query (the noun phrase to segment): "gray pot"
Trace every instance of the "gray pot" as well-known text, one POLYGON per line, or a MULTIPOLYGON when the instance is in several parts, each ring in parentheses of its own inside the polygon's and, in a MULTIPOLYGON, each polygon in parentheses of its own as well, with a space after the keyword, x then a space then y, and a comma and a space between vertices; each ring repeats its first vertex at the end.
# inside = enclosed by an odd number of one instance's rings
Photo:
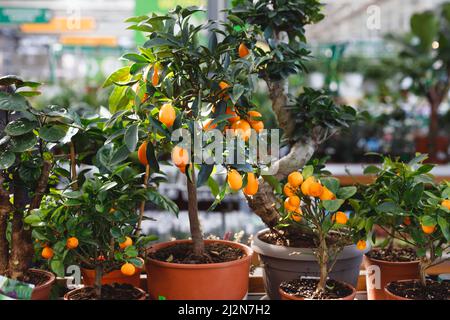
MULTIPOLYGON (((320 276, 319 266, 311 248, 294 248, 269 244, 259 239, 259 236, 269 231, 269 228, 259 231, 254 237, 251 246, 254 251, 258 253, 263 264, 263 278, 266 291, 270 299, 280 299, 278 289, 281 282, 291 280, 301 276, 316 277, 320 276)), ((350 284, 356 288, 361 264, 364 253, 370 249, 368 247, 365 251, 357 250, 356 245, 350 245, 345 247, 339 255, 336 263, 329 277, 350 284)))

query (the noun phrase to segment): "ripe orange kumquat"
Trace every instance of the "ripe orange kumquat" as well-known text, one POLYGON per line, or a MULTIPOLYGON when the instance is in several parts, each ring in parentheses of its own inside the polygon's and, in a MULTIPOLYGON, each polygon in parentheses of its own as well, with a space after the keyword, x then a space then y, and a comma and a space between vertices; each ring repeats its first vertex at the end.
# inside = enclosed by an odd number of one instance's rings
POLYGON ((235 132, 236 135, 245 141, 246 141, 250 138, 251 132, 251 127, 249 123, 245 120, 239 120, 235 122, 234 122, 232 126, 232 128, 235 132))
POLYGON ((322 194, 324 190, 323 186, 318 182, 313 182, 309 187, 309 195, 315 197, 320 197, 322 194))
POLYGON ((237 191, 241 189, 243 184, 242 176, 241 176, 237 170, 233 169, 229 171, 227 177, 227 182, 229 186, 233 191, 237 191))
POLYGON ((302 220, 302 216, 299 214, 296 213, 291 215, 292 220, 294 220, 296 222, 300 222, 302 220))
POLYGON ((366 241, 364 240, 359 240, 356 245, 356 246, 358 250, 362 250, 366 249, 366 241))
POLYGON ((139 162, 143 165, 148 165, 148 161, 146 151, 147 153, 147 141, 146 141, 141 144, 141 145, 138 149, 138 156, 139 162))
POLYGON ((130 237, 126 236, 125 239, 125 241, 119 244, 119 247, 122 249, 124 249, 132 245, 133 243, 132 239, 130 237))
POLYGON ((301 190, 304 195, 310 195, 309 193, 309 189, 311 184, 316 182, 316 180, 314 176, 310 176, 312 177, 308 177, 301 185, 301 190))
POLYGON ((135 266, 133 264, 129 263, 126 263, 122 265, 121 269, 121 273, 127 276, 131 276, 135 274, 136 270, 135 266))
POLYGON ((298 196, 294 195, 288 198, 288 201, 291 206, 296 207, 300 206, 300 198, 298 196))
POLYGON ((347 215, 343 212, 339 211, 332 215, 331 219, 332 221, 338 223, 336 224, 341 224, 343 225, 347 223, 348 219, 347 215))
POLYGON ((44 247, 42 251, 41 256, 45 259, 50 259, 54 256, 54 252, 52 248, 48 247, 44 247))
POLYGON ((170 103, 165 103, 161 108, 159 112, 159 121, 166 125, 168 127, 172 127, 173 124, 176 118, 176 112, 174 108, 170 103))
POLYGON ((243 43, 242 42, 239 46, 238 50, 239 56, 240 58, 244 58, 249 55, 250 52, 246 45, 243 43))
POLYGON ((296 189, 297 188, 293 188, 289 183, 286 183, 283 188, 283 192, 286 196, 290 197, 295 195, 296 189))
POLYGON ((247 174, 247 183, 243 191, 245 195, 251 196, 256 194, 258 190, 259 183, 254 173, 250 172, 248 173, 247 174))
POLYGON ((79 243, 78 239, 75 237, 71 237, 67 239, 66 244, 67 248, 70 249, 74 249, 78 247, 79 243))
POLYGON ((324 201, 325 200, 335 200, 336 198, 336 197, 329 189, 324 186, 323 188, 323 192, 320 196, 320 200, 324 201))
POLYGON ((175 165, 179 167, 187 165, 189 161, 189 155, 187 150, 181 147, 177 146, 176 145, 173 149, 171 154, 172 160, 175 165))
POLYGON ((424 233, 426 234, 430 234, 434 233, 434 232, 436 228, 435 226, 427 226, 423 225, 421 226, 424 233))
POLYGON ((443 200, 441 204, 441 205, 449 210, 450 210, 450 200, 443 200))
POLYGON ((303 182, 303 175, 299 172, 293 172, 289 174, 288 179, 288 183, 295 188, 295 187, 299 187, 303 182))

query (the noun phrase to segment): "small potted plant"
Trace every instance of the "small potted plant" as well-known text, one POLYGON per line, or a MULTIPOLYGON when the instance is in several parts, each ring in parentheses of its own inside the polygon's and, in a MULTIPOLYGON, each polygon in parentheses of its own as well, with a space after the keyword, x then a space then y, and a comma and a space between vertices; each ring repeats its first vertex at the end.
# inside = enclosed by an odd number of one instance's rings
POLYGON ((34 221, 30 217, 33 210, 38 209, 44 196, 48 193, 49 186, 56 184, 55 174, 59 160, 67 157, 62 148, 70 143, 72 135, 77 132, 77 117, 71 112, 64 108, 52 105, 38 109, 32 106, 26 97, 39 95, 39 83, 23 80, 15 76, 0 77, 0 115, 1 121, 0 144, 0 274, 18 280, 31 283, 36 285, 31 296, 32 299, 48 299, 55 277, 51 272, 30 268, 33 264, 32 260, 34 255, 31 225, 34 221))
POLYGON ((154 236, 147 236, 137 235, 137 224, 139 220, 139 204, 151 197, 161 198, 153 187, 146 188, 141 182, 140 175, 125 163, 116 167, 111 173, 97 173, 91 178, 87 178, 78 190, 67 189, 62 191, 56 191, 47 197, 40 210, 36 210, 31 217, 36 224, 34 234, 40 243, 45 243, 42 253, 42 257, 49 260, 51 266, 55 273, 63 275, 65 267, 71 264, 80 265, 85 287, 69 292, 64 298, 69 299, 145 299, 145 292, 138 288, 140 284, 140 274, 143 268, 143 259, 139 257, 140 249, 144 248, 149 242, 158 239, 154 236))
POLYGON ((306 242, 309 238, 313 242, 309 250, 301 249, 298 254, 307 256, 318 265, 319 272, 317 277, 300 277, 288 281, 284 281, 280 284, 279 291, 282 299, 293 300, 316 299, 328 299, 353 300, 356 294, 355 288, 349 284, 329 277, 332 273, 338 257, 347 251, 358 250, 364 251, 366 247, 365 234, 365 221, 353 213, 349 215, 340 210, 345 204, 349 204, 350 199, 356 192, 356 187, 340 187, 339 180, 330 176, 328 172, 321 170, 321 166, 306 165, 301 172, 295 171, 289 174, 288 181, 284 191, 285 195, 278 194, 279 203, 285 213, 284 217, 280 222, 278 228, 299 228, 299 234, 309 235, 298 241, 306 242))
POLYGON ((366 268, 371 271, 376 270, 374 274, 368 271, 367 278, 369 299, 380 299, 393 298, 395 294, 413 299, 442 299, 442 296, 432 294, 436 291, 445 290, 445 284, 439 285, 431 281, 426 281, 426 270, 439 262, 440 257, 448 250, 449 235, 448 196, 450 191, 446 182, 440 186, 435 185, 433 176, 429 173, 434 165, 422 163, 428 156, 419 154, 407 163, 385 157, 381 168, 373 166, 366 168, 366 172, 376 174, 376 179, 374 183, 364 188, 361 201, 357 201, 358 212, 365 217, 369 223, 379 227, 383 232, 378 242, 375 232, 372 241, 378 244, 376 248, 366 254, 364 261, 366 268))

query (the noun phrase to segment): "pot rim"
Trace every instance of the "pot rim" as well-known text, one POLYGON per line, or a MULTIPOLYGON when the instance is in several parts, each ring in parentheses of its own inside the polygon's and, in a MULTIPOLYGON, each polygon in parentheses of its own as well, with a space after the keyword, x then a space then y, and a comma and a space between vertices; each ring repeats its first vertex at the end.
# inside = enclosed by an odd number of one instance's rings
MULTIPOLYGON (((84 287, 74 289, 66 293, 63 298, 65 300, 69 300, 76 301, 71 299, 70 300, 71 295, 72 295, 77 292, 83 290, 87 288, 94 288, 91 286, 82 286, 84 287)), ((142 295, 141 298, 134 300, 145 300, 146 296, 147 293, 143 290, 142 289, 137 287, 133 287, 134 289, 139 291, 141 294, 142 295), (141 299, 142 298, 144 299, 141 299)))
POLYGON ((388 261, 372 258, 367 255, 368 252, 364 253, 364 257, 369 260, 372 261, 376 262, 378 264, 392 265, 401 266, 411 265, 415 265, 420 263, 420 260, 416 260, 407 262, 403 262, 399 261, 399 262, 388 261))
POLYGON ((416 281, 419 279, 404 279, 402 280, 395 280, 388 283, 384 286, 384 291, 388 296, 395 297, 395 299, 400 300, 414 300, 409 298, 408 298, 397 295, 393 293, 388 290, 388 286, 392 283, 397 282, 407 282, 416 281))
MULTIPOLYGON (((316 258, 313 252, 315 250, 312 248, 286 247, 286 246, 275 245, 262 241, 259 236, 271 230, 268 227, 257 232, 254 236, 251 245, 252 249, 259 254, 265 256, 281 259, 288 260, 311 261, 316 261, 316 258)), ((365 250, 360 250, 356 248, 356 244, 352 244, 344 247, 340 253, 338 257, 339 260, 349 259, 354 257, 361 256, 370 250, 370 243, 365 250)))
POLYGON ((56 280, 56 276, 51 272, 50 271, 32 268, 31 267, 28 271, 28 272, 35 273, 39 273, 47 275, 49 279, 45 282, 43 284, 37 285, 33 288, 33 290, 45 288, 53 285, 53 284, 56 280))
MULTIPOLYGON (((320 301, 317 299, 313 299, 300 297, 290 294, 286 292, 281 288, 281 283, 278 288, 278 292, 279 292, 281 296, 284 296, 292 300, 309 300, 313 301, 317 300, 320 301)), ((343 281, 333 279, 333 280, 345 285, 346 286, 351 289, 352 289, 352 293, 344 297, 339 298, 335 299, 323 299, 326 300, 345 300, 345 298, 354 296, 353 297, 353 301, 355 297, 357 292, 355 287, 343 281)), ((311 278, 318 279, 318 277, 308 277, 306 278, 311 278)))
MULTIPOLYGON (((161 261, 147 257, 146 259, 146 268, 150 265, 156 265, 162 267, 178 269, 209 269, 224 268, 238 265, 242 264, 249 263, 252 258, 253 250, 249 247, 243 244, 236 242, 225 240, 218 240, 211 239, 207 240, 204 240, 205 244, 210 243, 220 243, 239 248, 245 252, 246 256, 240 259, 226 262, 203 264, 184 264, 161 261)), ((158 243, 150 247, 146 251, 146 253, 158 251, 160 249, 172 246, 181 243, 192 243, 192 240, 174 240, 172 241, 158 243)))

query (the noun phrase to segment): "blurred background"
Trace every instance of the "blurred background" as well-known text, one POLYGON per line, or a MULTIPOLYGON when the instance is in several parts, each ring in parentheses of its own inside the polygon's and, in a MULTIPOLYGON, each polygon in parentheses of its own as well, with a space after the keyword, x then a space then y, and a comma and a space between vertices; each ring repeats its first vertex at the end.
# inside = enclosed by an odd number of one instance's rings
MULTIPOLYGON (((309 74, 291 77, 289 91, 296 95, 303 85, 326 89, 339 101, 357 108, 361 113, 361 119, 349 129, 336 135, 322 146, 316 157, 329 156, 329 170, 348 184, 362 181, 363 165, 374 160, 365 153, 372 152, 390 154, 406 160, 416 152, 431 152, 431 161, 439 164, 433 172, 440 180, 450 177, 450 111, 447 91, 441 104, 430 105, 429 92, 420 85, 424 81, 428 90, 439 77, 443 59, 450 58, 450 51, 443 50, 443 44, 435 40, 431 42, 429 52, 413 52, 414 33, 428 36, 427 20, 410 22, 414 13, 437 9, 445 0, 325 0, 325 20, 307 29, 308 44, 315 57, 308 62, 309 74)), ((119 57, 145 42, 143 33, 127 29, 126 18, 154 13, 164 13, 177 5, 185 6, 196 5, 206 9, 206 13, 195 15, 198 22, 224 18, 223 10, 231 5, 232 1, 222 0, 6 0, 0 0, 0 75, 16 74, 25 79, 45 83, 42 96, 34 98, 37 104, 54 104, 79 108, 88 112, 98 112, 102 106, 107 108, 109 91, 100 87, 106 76, 123 64, 119 57)), ((257 216, 251 214, 241 194, 229 197, 214 212, 202 213, 204 231, 218 236, 243 231, 246 237, 263 227, 257 216)), ((188 234, 187 214, 183 211, 178 219, 164 212, 153 211, 150 207, 147 214, 159 222, 146 222, 146 231, 158 233, 164 241, 173 236, 181 239, 188 234)), ((184 208, 187 197, 181 176, 175 167, 166 167, 171 183, 161 185, 161 191, 168 195, 184 208)), ((255 95, 255 103, 264 111, 266 128, 275 127, 267 92, 262 83, 255 95)), ((208 189, 202 189, 199 196, 201 208, 207 208, 213 199, 208 189)))

